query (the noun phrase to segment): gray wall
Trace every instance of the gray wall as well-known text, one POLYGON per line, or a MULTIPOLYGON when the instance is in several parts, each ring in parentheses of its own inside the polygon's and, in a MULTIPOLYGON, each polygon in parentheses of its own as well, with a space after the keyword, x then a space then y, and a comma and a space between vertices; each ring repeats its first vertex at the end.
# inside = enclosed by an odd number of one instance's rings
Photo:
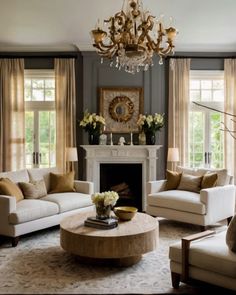
MULTIPOLYGON (((82 86, 79 90, 77 112, 79 121, 82 118, 85 108, 90 112, 99 112, 99 96, 98 91, 99 87, 143 87, 144 93, 144 113, 153 113, 157 112, 166 114, 165 127, 158 134, 157 143, 164 146, 159 153, 157 179, 161 179, 165 176, 167 152, 168 124, 168 73, 169 59, 166 60, 163 65, 159 65, 157 56, 154 59, 154 65, 151 70, 133 75, 127 73, 123 70, 120 71, 115 68, 111 67, 105 61, 101 65, 99 56, 94 52, 82 52, 80 66, 81 72, 79 80, 82 86)), ((191 70, 224 70, 224 58, 236 58, 236 53, 199 53, 184 52, 175 54, 174 58, 191 58, 191 70)), ((85 167, 85 155, 81 148, 79 148, 79 177, 85 179, 86 174, 85 167)), ((87 134, 79 128, 78 145, 87 144, 87 134)), ((115 140, 118 140, 119 134, 115 140)), ((137 142, 137 134, 135 139, 137 142)))
MULTIPOLYGON (((163 148, 160 150, 159 155, 157 177, 159 179, 163 178, 165 174, 166 153, 167 137, 167 116, 168 102, 166 98, 166 65, 159 66, 157 58, 154 59, 154 65, 150 70, 145 72, 143 71, 134 75, 127 73, 123 70, 120 71, 114 67, 110 67, 108 61, 101 64, 99 56, 94 52, 82 52, 83 64, 82 78, 83 80, 83 86, 77 108, 81 110, 81 108, 90 112, 99 112, 99 87, 142 87, 144 95, 144 113, 166 113, 166 126, 157 135, 157 144, 163 145, 163 148)), ((80 147, 79 156, 80 159, 79 176, 85 180, 85 168, 84 153, 80 147)), ((78 138, 78 143, 79 145, 88 143, 87 138, 87 133, 83 132, 82 138, 78 138)), ((118 140, 118 137, 122 134, 117 134, 113 137, 115 144, 118 140)), ((134 141, 137 142, 137 133, 134 137, 134 141)), ((79 121, 82 117, 82 114, 80 113, 79 121)), ((123 134, 126 138, 129 134, 123 134)))

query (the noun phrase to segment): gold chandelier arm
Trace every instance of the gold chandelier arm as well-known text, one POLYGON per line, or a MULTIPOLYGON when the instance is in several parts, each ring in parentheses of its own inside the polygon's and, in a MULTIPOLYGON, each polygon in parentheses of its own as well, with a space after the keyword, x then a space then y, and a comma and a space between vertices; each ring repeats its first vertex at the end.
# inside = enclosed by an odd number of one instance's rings
POLYGON ((147 11, 143 10, 142 0, 125 0, 121 10, 109 18, 103 21, 106 23, 106 30, 104 30, 99 26, 91 32, 94 39, 94 46, 101 57, 105 57, 111 60, 111 65, 115 62, 115 66, 120 69, 123 68, 128 72, 132 73, 139 72, 141 69, 146 70, 153 65, 153 54, 156 53, 160 58, 159 64, 162 64, 162 58, 170 53, 174 53, 174 40, 177 33, 177 30, 173 27, 164 28, 162 22, 155 23, 155 16, 153 16, 147 11))

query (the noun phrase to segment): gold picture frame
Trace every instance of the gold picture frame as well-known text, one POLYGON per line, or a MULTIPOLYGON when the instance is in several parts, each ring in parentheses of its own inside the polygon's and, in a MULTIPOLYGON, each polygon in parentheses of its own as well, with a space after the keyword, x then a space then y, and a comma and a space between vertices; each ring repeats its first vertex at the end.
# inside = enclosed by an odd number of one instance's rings
POLYGON ((127 133, 131 132, 135 133, 139 131, 138 129, 137 122, 139 114, 143 113, 143 88, 139 87, 115 87, 106 87, 104 88, 100 88, 99 91, 100 94, 99 101, 100 114, 104 117, 106 122, 105 131, 107 133, 127 133))

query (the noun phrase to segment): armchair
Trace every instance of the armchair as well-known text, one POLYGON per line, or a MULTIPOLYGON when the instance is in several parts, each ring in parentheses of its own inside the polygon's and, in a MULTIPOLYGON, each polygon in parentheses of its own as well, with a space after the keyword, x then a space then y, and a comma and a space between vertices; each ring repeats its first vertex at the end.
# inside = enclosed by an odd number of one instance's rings
POLYGON ((236 291, 236 253, 229 250, 229 249, 226 243, 226 230, 216 233, 210 230, 189 236, 182 239, 182 243, 178 242, 170 246, 169 252, 171 275, 173 288, 178 288, 180 282, 188 283, 192 279, 198 280, 218 286, 236 291))
MULTIPOLYGON (((161 180, 157 181, 151 181, 147 183, 147 205, 146 212, 151 215, 188 223, 200 225, 204 230, 206 226, 215 224, 215 223, 225 219, 229 222, 234 214, 235 206, 235 186, 232 184, 228 184, 205 189, 200 190, 200 193, 181 190, 165 190, 165 186, 166 180, 161 180)), ((227 183, 231 183, 233 178, 227 175, 226 176, 227 183)), ((194 171, 199 175, 200 171, 194 171)))

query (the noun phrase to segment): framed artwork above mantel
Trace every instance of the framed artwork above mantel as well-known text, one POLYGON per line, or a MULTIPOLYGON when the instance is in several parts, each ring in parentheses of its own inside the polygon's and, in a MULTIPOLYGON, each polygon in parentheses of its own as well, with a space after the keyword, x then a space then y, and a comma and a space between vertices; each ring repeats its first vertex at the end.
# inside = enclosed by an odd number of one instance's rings
POLYGON ((105 132, 108 133, 131 133, 129 132, 137 133, 138 131, 137 121, 139 116, 139 114, 143 113, 143 88, 139 87, 103 87, 99 89, 99 111, 101 115, 105 118, 106 123, 105 132))

